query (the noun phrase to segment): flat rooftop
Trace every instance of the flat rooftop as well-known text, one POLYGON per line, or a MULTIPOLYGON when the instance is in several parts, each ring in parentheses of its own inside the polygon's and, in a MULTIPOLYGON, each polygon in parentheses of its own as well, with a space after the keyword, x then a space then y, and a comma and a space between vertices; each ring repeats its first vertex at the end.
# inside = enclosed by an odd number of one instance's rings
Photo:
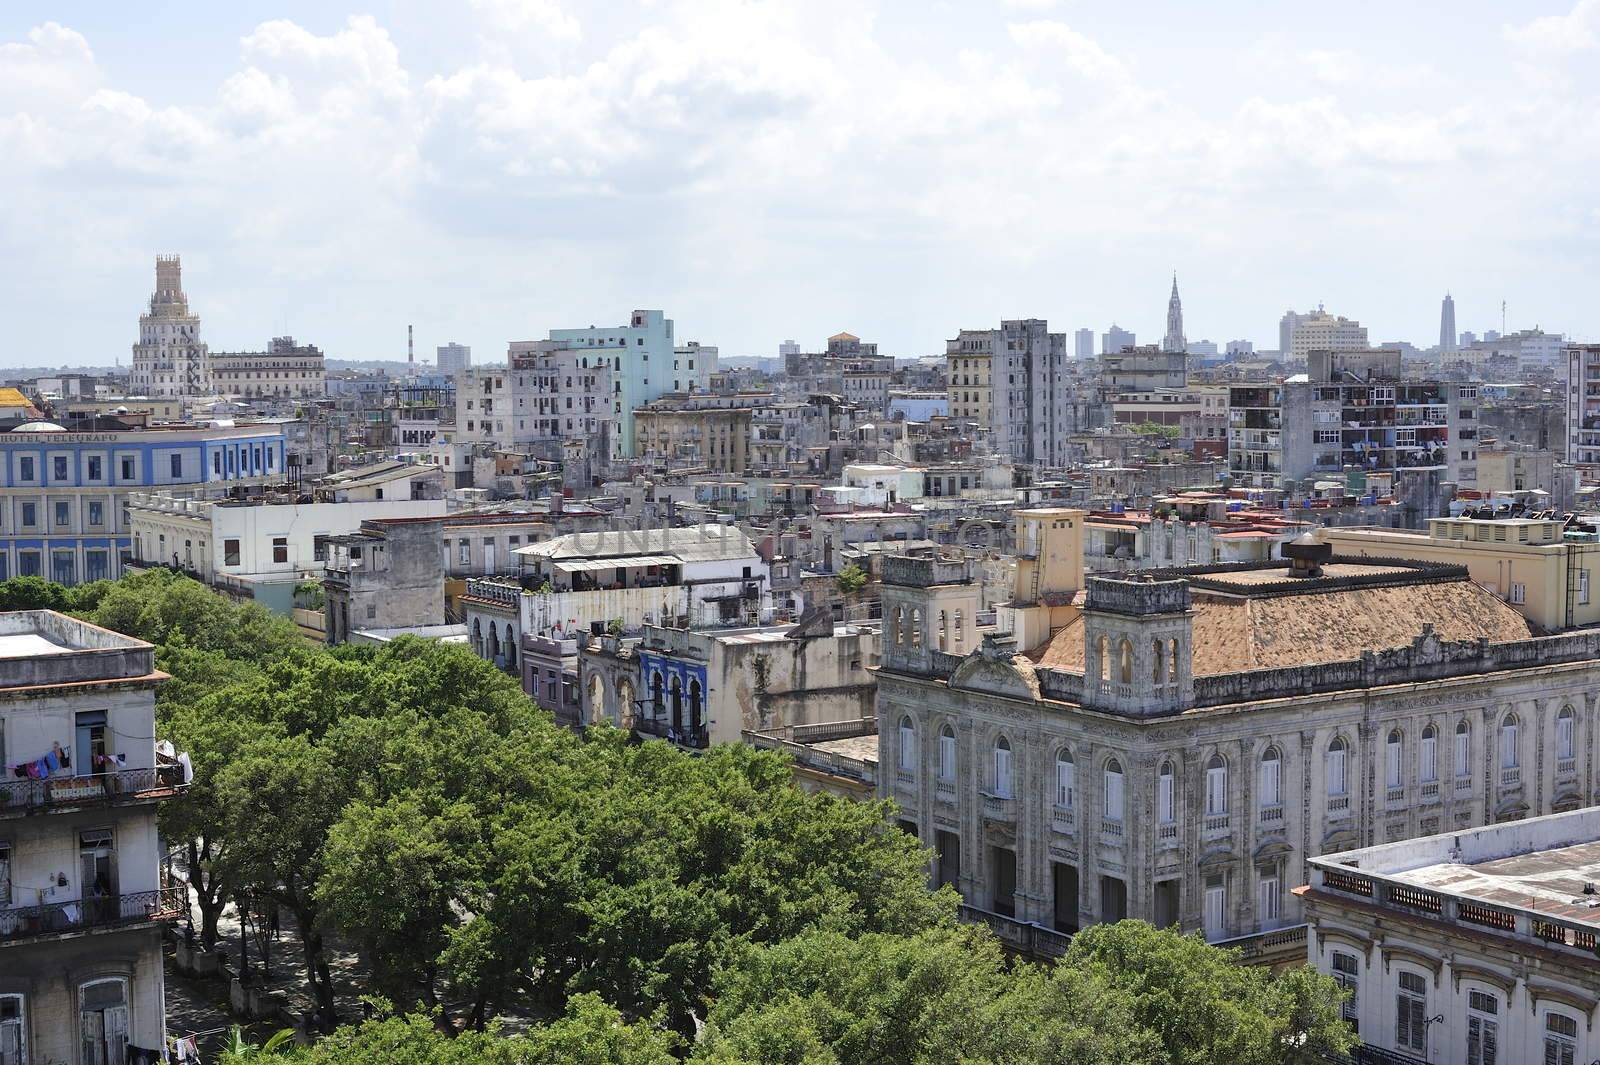
MULTIPOLYGON (((1263 584, 1277 584, 1294 578, 1289 576, 1284 565, 1280 564, 1271 568, 1252 569, 1206 573, 1205 581, 1229 585, 1236 585, 1242 588, 1263 584)), ((1402 577, 1415 574, 1416 570, 1409 567, 1365 564, 1346 562, 1332 562, 1321 567, 1321 578, 1343 578, 1364 576, 1387 575, 1402 577)))
POLYGON ((1596 840, 1480 861, 1442 862, 1388 874, 1394 879, 1431 890, 1479 901, 1545 913, 1600 927, 1600 896, 1584 896, 1584 886, 1600 883, 1600 840, 1596 840), (1587 906, 1586 898, 1596 899, 1597 906, 1587 906))
POLYGON ((40 632, 20 632, 0 635, 0 659, 23 658, 74 653, 74 649, 40 632))
POLYGON ((865 761, 876 762, 878 758, 879 738, 876 734, 819 742, 807 745, 813 750, 865 761))

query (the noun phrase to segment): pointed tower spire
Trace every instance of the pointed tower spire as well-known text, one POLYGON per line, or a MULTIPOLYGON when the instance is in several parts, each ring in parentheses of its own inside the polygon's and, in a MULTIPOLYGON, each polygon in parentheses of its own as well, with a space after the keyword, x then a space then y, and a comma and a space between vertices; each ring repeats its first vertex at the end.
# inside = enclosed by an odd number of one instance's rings
POLYGON ((1181 299, 1178 291, 1176 273, 1174 270, 1172 286, 1167 313, 1166 331, 1161 350, 1169 352, 1185 352, 1187 346, 1183 331, 1181 299))

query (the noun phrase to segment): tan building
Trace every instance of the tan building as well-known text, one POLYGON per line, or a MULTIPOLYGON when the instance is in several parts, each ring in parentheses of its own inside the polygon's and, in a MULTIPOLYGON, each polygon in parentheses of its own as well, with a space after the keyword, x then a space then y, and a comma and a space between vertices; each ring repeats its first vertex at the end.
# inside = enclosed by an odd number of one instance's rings
POLYGON ((1501 448, 1479 448, 1477 455, 1477 469, 1476 490, 1483 493, 1507 493, 1541 491, 1552 492, 1555 487, 1555 452, 1548 450, 1513 450, 1501 448))
POLYGON ((699 463, 712 470, 729 473, 744 473, 747 467, 751 436, 752 410, 748 408, 707 408, 690 409, 662 409, 642 408, 634 411, 636 451, 639 455, 671 460, 685 460, 699 463))
MULTIPOLYGON (((1260 961, 1303 961, 1308 950, 1301 901, 1290 889, 1307 881, 1309 858, 1572 808, 1594 802, 1600 717, 1592 696, 1600 676, 1600 631, 1537 637, 1524 618, 1453 565, 1339 557, 1315 540, 1284 545, 1286 561, 1072 578, 1066 560, 1081 537, 1082 512, 1058 511, 1040 523, 1039 565, 1018 565, 1016 635, 978 634, 972 619, 977 589, 959 562, 901 557, 885 559, 881 595, 886 633, 878 678, 879 796, 896 800, 904 821, 935 850, 935 878, 960 890, 970 919, 983 920, 1019 949, 1055 954, 1070 932, 1089 924, 1137 917, 1236 946, 1260 961)), ((1025 561, 1031 534, 1021 527, 1016 538, 1025 561)))
POLYGON ((1591 590, 1592 581, 1600 575, 1600 534, 1591 525, 1567 529, 1561 519, 1520 518, 1480 519, 1461 517, 1431 519, 1427 532, 1372 528, 1324 529, 1319 534, 1341 556, 1403 559, 1465 566, 1474 581, 1487 588, 1544 632, 1552 632, 1600 624, 1600 590, 1591 590))
POLYGON ((313 345, 296 343, 292 335, 272 338, 266 352, 214 352, 209 355, 209 379, 212 387, 218 394, 248 398, 319 398, 325 395, 325 365, 323 352, 313 345))

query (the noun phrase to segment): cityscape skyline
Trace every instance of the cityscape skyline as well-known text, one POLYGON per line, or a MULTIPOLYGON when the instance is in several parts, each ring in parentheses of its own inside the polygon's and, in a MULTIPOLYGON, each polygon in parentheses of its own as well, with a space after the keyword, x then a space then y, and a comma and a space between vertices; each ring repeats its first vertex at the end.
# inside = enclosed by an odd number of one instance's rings
POLYGON ((1338 25, 1295 12, 1267 27, 1247 8, 1153 19, 1039 2, 972 8, 923 26, 907 6, 644 5, 608 19, 593 7, 480 1, 455 25, 394 3, 350 19, 301 3, 189 14, 158 13, 138 28, 89 8, 56 25, 50 4, 19 2, 0 14, 0 138, 13 162, 0 186, 18 206, 0 249, 30 266, 8 288, 16 329, 4 363, 107 362, 128 350, 127 311, 139 304, 150 254, 183 253, 217 342, 246 347, 291 332, 342 358, 404 358, 404 325, 416 323, 427 349, 452 337, 487 354, 563 321, 603 321, 630 307, 658 307, 731 356, 773 354, 780 339, 851 329, 898 355, 935 354, 954 331, 1013 315, 1043 317, 1064 331, 1121 322, 1143 336, 1161 336, 1160 284, 1174 267, 1184 275, 1190 336, 1268 345, 1281 307, 1324 304, 1369 326, 1373 339, 1424 343, 1437 332, 1437 292, 1454 293, 1463 329, 1499 328, 1498 303, 1509 301, 1511 329, 1539 325, 1583 339, 1600 333, 1600 311, 1585 299, 1598 216, 1583 165, 1594 139, 1576 135, 1593 112, 1596 5, 1538 4, 1511 20, 1492 4, 1465 4, 1451 15, 1452 50, 1429 47, 1439 26, 1419 13, 1353 8, 1338 25), (996 151, 1027 154, 1035 164, 974 181, 957 160, 996 151), (157 38, 195 58, 178 66, 146 62, 157 38), (1525 159, 1558 153, 1574 162, 1527 179, 1525 159), (1471 276, 1446 276, 1439 263, 1468 261, 1471 276))

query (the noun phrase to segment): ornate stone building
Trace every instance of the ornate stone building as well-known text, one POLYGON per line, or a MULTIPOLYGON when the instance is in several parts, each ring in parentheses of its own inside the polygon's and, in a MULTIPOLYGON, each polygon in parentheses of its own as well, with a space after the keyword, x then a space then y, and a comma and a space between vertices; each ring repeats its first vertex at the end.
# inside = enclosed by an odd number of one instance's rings
POLYGON ((1520 614, 1470 580, 1464 567, 1373 559, 1341 560, 1316 541, 1285 545, 1286 561, 1097 576, 1082 573, 1082 511, 1026 510, 1017 513, 1018 567, 1010 635, 976 635, 971 608, 976 592, 961 562, 904 558, 885 560, 883 594, 886 635, 879 679, 880 794, 898 801, 904 821, 937 851, 937 880, 957 885, 974 915, 1033 950, 1060 947, 1058 933, 1128 916, 1179 927, 1284 958, 1305 956, 1300 901, 1289 890, 1307 881, 1309 857, 1585 805, 1594 797, 1599 632, 1536 637, 1520 614))

